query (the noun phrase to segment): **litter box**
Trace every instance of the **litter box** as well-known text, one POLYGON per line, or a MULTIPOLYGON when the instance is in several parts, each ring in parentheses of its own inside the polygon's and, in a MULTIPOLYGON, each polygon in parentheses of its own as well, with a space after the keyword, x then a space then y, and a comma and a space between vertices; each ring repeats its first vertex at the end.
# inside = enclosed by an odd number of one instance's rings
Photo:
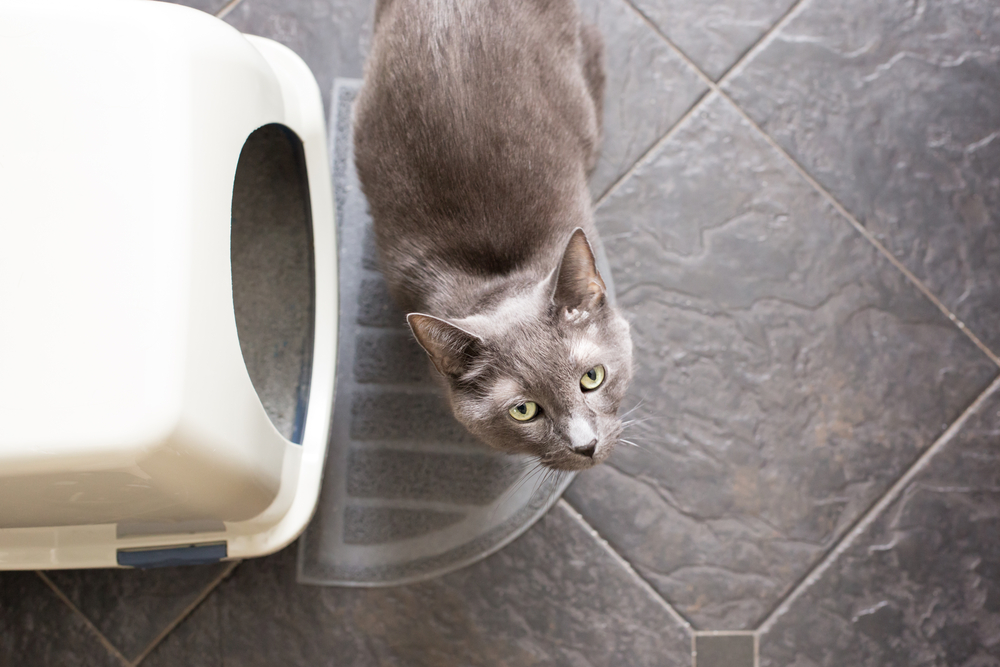
POLYGON ((169 565, 264 555, 287 545, 304 529, 316 506, 331 420, 337 338, 337 277, 332 195, 322 101, 315 79, 298 55, 271 40, 243 35, 216 18, 182 6, 134 0, 12 1, 0 3, 0 81, 4 81, 0 141, 0 570, 169 565), (269 229, 275 219, 288 228, 269 229))

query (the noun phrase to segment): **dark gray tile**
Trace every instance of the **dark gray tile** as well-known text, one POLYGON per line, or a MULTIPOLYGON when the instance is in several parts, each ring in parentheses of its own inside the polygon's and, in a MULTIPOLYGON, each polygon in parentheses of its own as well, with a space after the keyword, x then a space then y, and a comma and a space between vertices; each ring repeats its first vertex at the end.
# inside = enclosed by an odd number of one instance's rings
POLYGON ((295 556, 293 547, 271 557, 246 562, 142 664, 152 667, 180 664, 217 667, 267 665, 366 665, 522 667, 526 665, 647 665, 687 667, 690 663, 690 638, 658 601, 632 578, 561 505, 555 508, 525 535, 487 560, 427 583, 384 589, 357 589, 302 586, 295 584, 295 556))
POLYGON ((855 665, 859 667, 906 667, 932 665, 983 667, 1000 665, 1000 433, 1000 392, 994 392, 958 433, 905 488, 900 495, 777 620, 761 640, 761 666, 855 665))
POLYGON ((695 667, 755 667, 754 642, 754 637, 750 635, 722 634, 718 635, 698 635, 695 639, 695 667))
MULTIPOLYGON (((218 595, 213 594, 200 605, 192 615, 193 620, 183 623, 158 645, 140 664, 145 667, 226 667, 221 642, 221 618, 223 602, 218 595)), ((327 656, 327 661, 319 661, 314 664, 338 667, 351 663, 330 662, 333 656, 327 656)), ((280 661, 272 664, 293 666, 291 661, 280 661)))
POLYGON ((310 0, 306 2, 288 2, 284 0, 244 0, 224 19, 243 33, 267 37, 288 46, 308 64, 318 82, 325 105, 328 111, 333 81, 336 77, 361 78, 371 34, 371 20, 374 3, 367 0, 310 0))
POLYGON ((580 6, 583 20, 598 27, 604 39, 604 55, 606 82, 603 110, 604 116, 604 133, 600 158, 590 181, 593 195, 599 197, 633 165, 707 90, 707 86, 673 49, 623 0, 580 0, 580 6))
POLYGON ((776 39, 728 82, 727 90, 748 113, 869 229, 994 351, 1000 350, 1000 176, 1000 6, 995 1, 931 2, 849 0, 836 3, 813 3, 779 32, 776 39))
POLYGON ((172 622, 228 567, 228 562, 213 565, 163 568, 145 570, 129 569, 55 570, 45 573, 53 582, 124 656, 131 660, 141 654, 160 632, 172 622))
POLYGON ((2 572, 0 576, 0 665, 16 665, 20 667, 49 667, 55 665, 62 667, 122 667, 123 663, 108 651, 81 617, 74 613, 34 572, 2 572))
POLYGON ((710 77, 717 80, 754 44, 772 27, 793 4, 796 0, 713 0, 694 2, 686 0, 630 0, 647 17, 680 49, 710 77))
POLYGON ((612 262, 620 302, 632 320, 636 367, 632 398, 645 401, 635 414, 652 418, 625 435, 646 449, 620 447, 608 464, 581 474, 567 492, 571 501, 603 535, 699 628, 725 630, 752 628, 850 524, 935 440, 997 373, 997 368, 777 154, 728 104, 717 97, 705 103, 665 146, 604 202, 596 216, 612 262))

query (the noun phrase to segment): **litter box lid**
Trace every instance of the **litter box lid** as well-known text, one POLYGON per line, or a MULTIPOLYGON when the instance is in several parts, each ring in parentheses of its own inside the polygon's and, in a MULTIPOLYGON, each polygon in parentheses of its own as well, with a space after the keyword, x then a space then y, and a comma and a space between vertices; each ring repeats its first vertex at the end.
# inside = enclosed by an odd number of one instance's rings
POLYGON ((182 6, 130 0, 14 2, 0 4, 0 79, 5 83, 0 112, 0 346, 0 568, 108 566, 120 563, 119 549, 208 542, 223 542, 227 556, 255 555, 279 549, 303 528, 315 504, 332 403, 336 308, 333 216, 321 99, 309 68, 288 49, 266 39, 245 37, 218 19, 182 6), (230 239, 234 176, 246 140, 257 128, 274 122, 288 128, 301 143, 308 180, 315 264, 315 317, 309 412, 301 445, 284 438, 269 420, 246 369, 234 314, 230 239))

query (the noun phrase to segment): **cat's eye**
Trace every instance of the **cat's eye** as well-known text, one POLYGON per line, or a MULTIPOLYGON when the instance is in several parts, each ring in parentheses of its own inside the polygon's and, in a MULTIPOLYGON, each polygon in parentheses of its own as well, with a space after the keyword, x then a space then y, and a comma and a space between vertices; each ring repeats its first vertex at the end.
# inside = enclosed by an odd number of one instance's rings
POLYGON ((534 418, 538 412, 538 407, 536 403, 531 401, 526 401, 513 407, 509 411, 510 416, 518 421, 525 422, 534 418))
POLYGON ((603 382, 605 378, 605 368, 601 365, 597 365, 589 370, 581 377, 580 382, 581 388, 585 391, 591 391, 599 387, 603 382))

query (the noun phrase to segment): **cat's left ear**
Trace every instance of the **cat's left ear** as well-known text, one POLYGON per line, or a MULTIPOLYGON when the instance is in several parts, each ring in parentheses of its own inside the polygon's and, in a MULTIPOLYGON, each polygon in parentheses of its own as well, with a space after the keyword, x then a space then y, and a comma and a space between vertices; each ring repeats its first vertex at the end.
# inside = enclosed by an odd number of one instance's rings
POLYGON ((442 319, 419 313, 409 313, 406 319, 416 339, 428 354, 438 371, 444 375, 457 378, 465 371, 482 341, 480 337, 442 319))
POLYGON ((556 275, 556 280, 552 295, 552 302, 560 310, 564 308, 570 313, 577 311, 590 312, 603 306, 606 300, 606 286, 599 273, 593 252, 584 232, 581 228, 577 228, 571 235, 556 275))

